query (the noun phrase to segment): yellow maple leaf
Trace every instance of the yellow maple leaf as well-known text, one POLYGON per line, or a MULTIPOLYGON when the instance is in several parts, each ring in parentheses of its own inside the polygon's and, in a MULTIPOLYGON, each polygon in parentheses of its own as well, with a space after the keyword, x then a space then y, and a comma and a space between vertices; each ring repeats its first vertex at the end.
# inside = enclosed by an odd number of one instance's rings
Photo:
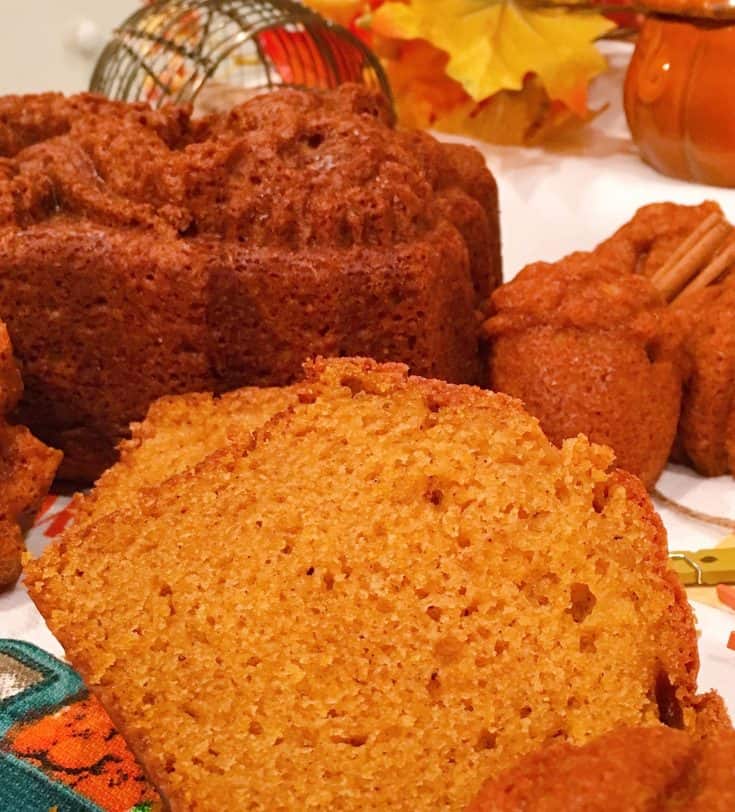
POLYGON ((550 9, 533 9, 510 0, 411 0, 407 2, 387 2, 372 13, 370 24, 373 31, 381 36, 399 39, 424 39, 448 54, 447 75, 459 82, 473 100, 479 102, 502 90, 521 90, 528 74, 536 74, 551 98, 563 101, 575 114, 584 115, 586 111, 586 88, 589 80, 605 70, 605 60, 593 44, 594 40, 615 26, 613 22, 595 13, 550 9))
POLYGON ((527 76, 522 91, 504 90, 479 103, 472 100, 460 84, 446 75, 447 54, 422 39, 401 41, 386 41, 389 45, 381 49, 385 68, 391 83, 397 115, 403 126, 413 129, 433 128, 445 132, 466 135, 495 143, 532 145, 557 136, 571 133, 592 117, 592 112, 581 118, 560 101, 552 101, 536 76, 527 76))

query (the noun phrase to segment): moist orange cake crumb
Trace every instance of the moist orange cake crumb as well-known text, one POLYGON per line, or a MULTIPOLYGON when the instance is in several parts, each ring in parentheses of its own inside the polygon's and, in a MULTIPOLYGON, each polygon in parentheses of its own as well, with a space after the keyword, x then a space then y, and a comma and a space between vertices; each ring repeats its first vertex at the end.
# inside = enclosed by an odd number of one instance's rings
POLYGON ((209 393, 198 393, 163 397, 151 405, 144 421, 131 425, 132 437, 119 445, 120 460, 103 474, 88 494, 76 494, 73 505, 75 523, 80 526, 121 508, 140 490, 158 485, 170 477, 192 467, 236 437, 246 437, 278 412, 297 402, 298 396, 294 387, 270 388, 247 387, 216 397, 209 393))
POLYGON ((696 635, 684 591, 667 565, 664 531, 639 480, 621 471, 608 472, 611 452, 578 437, 555 448, 517 401, 500 394, 408 376, 404 366, 345 358, 311 365, 296 404, 272 419, 250 439, 232 441, 199 464, 132 498, 128 506, 68 532, 27 568, 28 589, 72 661, 104 703, 174 810, 464 809, 486 779, 548 741, 582 743, 622 724, 696 726, 696 635))

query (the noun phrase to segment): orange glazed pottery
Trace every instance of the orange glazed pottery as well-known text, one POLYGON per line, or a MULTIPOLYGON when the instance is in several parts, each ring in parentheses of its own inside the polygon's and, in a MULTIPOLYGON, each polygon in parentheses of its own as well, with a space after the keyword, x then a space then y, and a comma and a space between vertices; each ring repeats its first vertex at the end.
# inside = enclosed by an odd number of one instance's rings
POLYGON ((735 9, 700 4, 689 6, 669 0, 668 14, 656 14, 645 20, 626 76, 624 102, 629 126, 642 158, 662 173, 688 180, 723 186, 735 186, 735 21, 714 16, 720 14, 732 14, 735 9))

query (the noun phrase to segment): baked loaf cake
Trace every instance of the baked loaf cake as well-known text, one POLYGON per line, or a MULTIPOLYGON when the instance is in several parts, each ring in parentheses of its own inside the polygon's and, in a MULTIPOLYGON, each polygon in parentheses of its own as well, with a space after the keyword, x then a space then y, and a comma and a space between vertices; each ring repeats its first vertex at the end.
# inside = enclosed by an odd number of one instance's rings
POLYGON ((653 486, 666 464, 677 429, 681 399, 681 371, 679 367, 677 342, 671 340, 672 331, 662 296, 648 279, 601 263, 595 253, 575 253, 553 264, 539 262, 525 268, 514 280, 496 290, 492 296, 493 315, 484 325, 491 342, 489 362, 491 388, 520 398, 531 413, 538 417, 547 436, 556 443, 583 432, 593 441, 609 445, 615 452, 616 464, 640 477, 649 488, 653 486))
POLYGON ((407 376, 405 366, 344 359, 312 365, 295 404, 276 416, 249 440, 231 442, 194 467, 129 500, 128 507, 71 529, 26 570, 28 589, 75 666, 101 698, 173 809, 464 809, 485 779, 549 740, 582 743, 620 724, 695 726, 697 655, 693 621, 683 590, 667 565, 664 531, 639 480, 619 470, 608 474, 611 452, 578 437, 556 449, 515 399, 477 389, 407 376))
POLYGON ((383 98, 354 85, 327 92, 283 90, 255 98, 225 114, 192 121, 186 108, 149 109, 82 95, 68 99, 55 95, 0 98, 0 318, 6 319, 27 388, 18 416, 41 437, 65 451, 62 477, 91 480, 115 460, 115 448, 155 398, 168 394, 287 384, 297 378, 306 356, 359 354, 407 362, 415 372, 458 382, 475 382, 480 374, 475 307, 500 281, 500 260, 496 185, 479 152, 467 147, 441 144, 425 133, 393 131, 383 98))
POLYGON ((622 727, 579 747, 563 743, 548 746, 525 757, 516 765, 485 784, 475 800, 467 807, 467 812, 645 812, 665 812, 672 810, 691 812, 730 812, 735 806, 735 731, 729 729, 699 740, 682 731, 661 726, 648 728, 622 727))
POLYGON ((21 526, 26 524, 38 509, 42 499, 48 491, 61 458, 60 452, 45 446, 24 427, 7 423, 5 417, 16 404, 22 393, 21 379, 14 361, 12 349, 5 325, 0 321, 0 589, 10 586, 15 582, 21 571, 21 556, 23 549, 21 526))

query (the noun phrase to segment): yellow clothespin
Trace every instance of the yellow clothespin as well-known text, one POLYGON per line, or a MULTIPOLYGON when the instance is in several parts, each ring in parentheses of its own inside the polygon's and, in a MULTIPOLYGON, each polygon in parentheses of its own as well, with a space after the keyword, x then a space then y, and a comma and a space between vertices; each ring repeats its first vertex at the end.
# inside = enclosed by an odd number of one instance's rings
POLYGON ((735 584, 735 547, 722 547, 718 548, 701 550, 696 552, 682 551, 673 551, 668 555, 673 569, 685 586, 713 586, 721 583, 730 584, 735 584))

